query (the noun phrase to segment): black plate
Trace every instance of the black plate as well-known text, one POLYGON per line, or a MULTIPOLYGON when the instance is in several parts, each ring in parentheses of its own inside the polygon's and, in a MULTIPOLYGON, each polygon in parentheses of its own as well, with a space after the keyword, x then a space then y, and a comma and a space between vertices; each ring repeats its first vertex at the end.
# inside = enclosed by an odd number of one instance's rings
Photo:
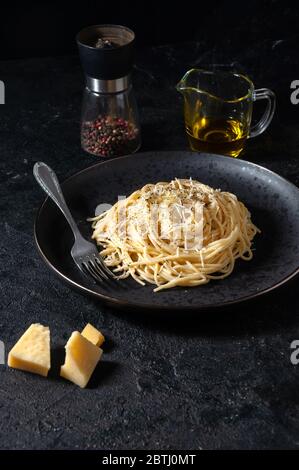
POLYGON ((80 172, 71 177, 61 185, 67 202, 83 234, 88 238, 91 234, 90 224, 86 222, 86 218, 93 215, 97 205, 101 203, 115 204, 118 195, 128 195, 148 182, 168 181, 174 178, 193 178, 214 187, 235 193, 240 200, 244 202, 251 212, 253 222, 262 230, 262 234, 256 236, 254 244, 254 258, 250 263, 238 259, 233 274, 222 281, 212 281, 206 285, 192 288, 175 288, 153 294, 153 285, 141 286, 131 279, 115 283, 115 287, 110 288, 96 285, 81 275, 71 259, 70 252, 73 241, 72 234, 63 216, 51 200, 46 199, 38 212, 35 224, 35 237, 38 248, 43 258, 59 277, 73 287, 113 305, 132 308, 139 307, 150 309, 203 309, 222 306, 247 300, 265 293, 286 282, 298 272, 299 262, 299 189, 278 175, 264 168, 243 160, 208 154, 198 154, 190 152, 147 152, 133 155, 99 163, 80 172))

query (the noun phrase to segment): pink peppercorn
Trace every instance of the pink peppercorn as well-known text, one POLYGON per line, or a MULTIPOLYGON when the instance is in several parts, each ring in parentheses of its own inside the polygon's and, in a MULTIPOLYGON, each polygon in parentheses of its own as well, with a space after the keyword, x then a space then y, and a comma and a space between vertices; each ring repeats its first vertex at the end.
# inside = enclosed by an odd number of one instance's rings
POLYGON ((98 118, 94 121, 87 121, 82 124, 81 137, 82 147, 88 152, 100 156, 110 157, 114 156, 123 155, 130 152, 135 149, 139 132, 137 127, 130 122, 122 118, 116 118, 108 116, 98 118))

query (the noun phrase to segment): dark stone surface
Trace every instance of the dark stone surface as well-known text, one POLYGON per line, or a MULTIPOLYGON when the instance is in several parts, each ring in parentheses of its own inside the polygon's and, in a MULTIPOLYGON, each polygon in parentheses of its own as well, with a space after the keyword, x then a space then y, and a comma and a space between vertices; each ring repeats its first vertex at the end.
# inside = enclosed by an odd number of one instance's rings
MULTIPOLYGON (((271 296, 250 304, 198 319, 151 320, 106 308, 69 290, 50 273, 37 254, 32 235, 33 219, 43 195, 32 177, 32 164, 43 159, 63 178, 93 163, 94 159, 80 150, 79 135, 80 104, 83 81, 77 57, 0 62, 0 77, 6 84, 6 104, 0 107, 0 185, 1 237, 0 243, 1 295, 0 336, 8 351, 29 324, 39 322, 51 326, 54 367, 49 380, 0 366, 0 447, 22 449, 102 448, 102 449, 298 448, 299 416, 299 368, 290 363, 290 343, 299 337, 297 280, 271 296), (63 346, 72 331, 82 328, 87 321, 100 328, 107 337, 104 356, 88 389, 82 390, 55 375, 63 356, 63 346)), ((290 82, 298 78, 297 38, 276 41, 262 41, 245 50, 240 43, 224 39, 222 49, 210 48, 203 42, 145 50, 138 58, 134 79, 143 125, 143 150, 187 149, 183 126, 181 102, 173 86, 189 67, 216 64, 223 68, 230 66, 249 74, 257 87, 271 87, 278 95, 278 110, 270 129, 262 136, 248 142, 243 158, 260 163, 299 185, 299 158, 298 108, 290 103, 290 82)))

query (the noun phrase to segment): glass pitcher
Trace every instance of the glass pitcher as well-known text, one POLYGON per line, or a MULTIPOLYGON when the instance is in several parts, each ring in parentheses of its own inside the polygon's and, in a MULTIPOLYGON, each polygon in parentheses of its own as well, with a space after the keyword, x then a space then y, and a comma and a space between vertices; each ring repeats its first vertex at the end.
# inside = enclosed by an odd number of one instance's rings
POLYGON ((184 95, 184 108, 185 126, 189 141, 192 150, 202 152, 223 154, 228 156, 237 157, 243 149, 247 138, 259 135, 266 130, 272 120, 275 109, 275 94, 268 88, 254 89, 253 83, 247 76, 231 72, 216 72, 197 69, 190 69, 177 85, 177 90, 184 95), (256 125, 251 125, 253 102, 262 99, 267 99, 266 109, 260 121, 256 125))

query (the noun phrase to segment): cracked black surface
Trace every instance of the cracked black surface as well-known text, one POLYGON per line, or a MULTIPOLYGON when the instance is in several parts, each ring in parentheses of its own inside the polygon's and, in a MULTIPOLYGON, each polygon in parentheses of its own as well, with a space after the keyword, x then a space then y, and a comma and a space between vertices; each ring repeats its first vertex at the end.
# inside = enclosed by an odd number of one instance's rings
MULTIPOLYGON (((6 104, 0 107, 0 209, 1 213, 0 266, 1 315, 0 320, 0 338, 5 344, 7 352, 30 323, 40 322, 51 327, 54 369, 48 379, 0 366, 0 448, 5 449, 210 449, 297 448, 299 427, 299 368, 290 363, 290 343, 299 337, 297 279, 278 291, 255 302, 198 318, 151 318, 113 310, 71 291, 50 273, 39 257, 33 241, 33 219, 44 197, 32 176, 32 166, 37 159, 46 161, 62 179, 95 162, 79 148, 79 123, 83 80, 78 57, 67 57, 0 62, 0 78, 6 85, 6 104), (63 347, 71 332, 82 328, 87 321, 99 327, 107 337, 103 358, 88 388, 83 390, 57 377, 57 369, 63 358, 63 347)), ((276 92, 278 100, 277 112, 270 128, 265 134, 248 142, 243 157, 273 170, 299 186, 298 131, 298 108, 290 103, 290 82, 298 78, 297 38, 285 40, 259 42, 247 49, 226 39, 220 51, 203 42, 145 49, 138 57, 134 74, 134 85, 141 113, 143 142, 142 151, 187 149, 182 116, 182 103, 174 87, 185 71, 194 66, 207 67, 214 63, 223 68, 232 67, 249 75, 257 87, 270 87, 276 92)))

